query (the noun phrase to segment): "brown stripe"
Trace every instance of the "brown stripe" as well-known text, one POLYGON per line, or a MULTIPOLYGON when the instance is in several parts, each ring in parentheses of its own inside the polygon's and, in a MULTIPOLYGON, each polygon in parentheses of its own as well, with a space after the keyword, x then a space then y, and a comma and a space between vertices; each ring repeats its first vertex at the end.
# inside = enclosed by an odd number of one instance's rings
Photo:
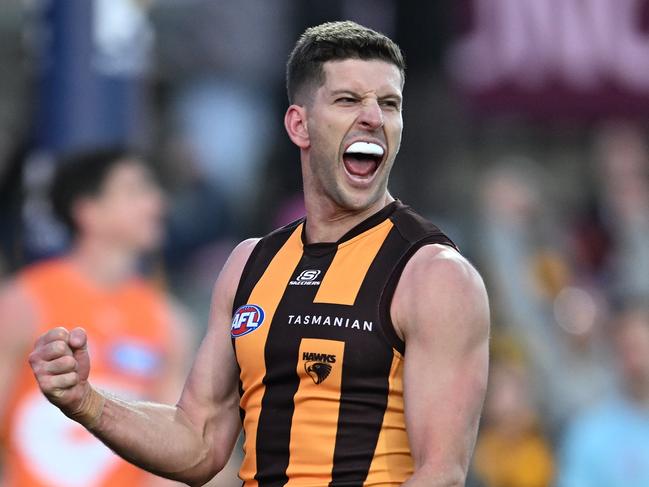
POLYGON ((318 292, 315 297, 314 303, 324 303, 348 305, 353 305, 368 270, 371 264, 393 226, 391 220, 386 220, 381 224, 366 232, 354 238, 339 245, 337 252, 331 265, 323 279, 318 292), (363 239, 363 245, 353 245, 358 239, 363 239))
POLYGON ((255 479, 257 460, 256 453, 256 442, 257 430, 262 400, 265 388, 263 381, 266 371, 266 365, 264 359, 264 350, 266 341, 275 312, 285 290, 287 284, 302 255, 302 248, 301 237, 302 225, 299 225, 270 263, 263 275, 252 291, 247 303, 259 306, 265 311, 264 323, 255 331, 235 339, 235 348, 237 357, 245 357, 246 367, 242 368, 240 376, 241 384, 244 392, 241 399, 241 406, 246 412, 244 422, 245 439, 244 446, 245 458, 240 470, 240 476, 245 482, 246 487, 259 485, 255 479))
POLYGON ((399 486, 411 476, 414 470, 406 429, 404 411, 403 388, 403 357, 395 351, 390 371, 388 401, 374 456, 371 463, 368 475, 364 483, 364 487, 389 486, 399 486))
POLYGON ((345 342, 335 340, 303 338, 301 342, 297 364, 297 373, 300 379, 300 385, 294 397, 294 412, 291 430, 289 464, 286 472, 289 479, 287 486, 302 485, 307 481, 311 484, 328 485, 331 479, 340 403, 341 387, 345 342), (330 366, 332 371, 319 383, 315 383, 319 378, 313 369, 306 370, 318 361, 305 360, 304 353, 317 353, 335 357, 335 363, 327 363, 326 359, 319 362, 325 367, 330 366))

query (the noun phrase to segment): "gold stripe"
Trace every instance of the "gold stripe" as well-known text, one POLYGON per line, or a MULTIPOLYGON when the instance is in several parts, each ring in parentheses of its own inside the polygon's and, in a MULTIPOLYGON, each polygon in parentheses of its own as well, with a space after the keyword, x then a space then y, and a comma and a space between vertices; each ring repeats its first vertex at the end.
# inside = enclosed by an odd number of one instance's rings
POLYGON ((369 268, 380 248, 393 226, 391 220, 386 220, 381 224, 354 238, 339 245, 332 263, 324 277, 315 298, 313 303, 325 303, 347 305, 353 305, 359 290, 369 268), (354 245, 359 239, 363 239, 362 245, 354 245))
POLYGON ((256 471, 256 438, 262 400, 265 390, 263 381, 266 371, 264 356, 264 350, 267 337, 275 312, 293 272, 302 256, 302 246, 301 239, 302 225, 299 225, 272 260, 261 278, 255 286, 247 302, 261 307, 265 314, 264 322, 257 330, 235 339, 235 349, 238 360, 244 364, 241 368, 240 378, 242 382, 244 393, 241 399, 241 406, 246 412, 243 425, 245 433, 244 451, 245 455, 239 474, 246 487, 259 485, 254 478, 256 471))
POLYGON ((403 391, 403 357, 395 351, 390 371, 388 401, 377 444, 368 475, 364 483, 364 487, 391 486, 399 486, 413 474, 414 468, 406 430, 404 410, 403 391))
POLYGON ((294 412, 291 429, 289 464, 287 470, 288 482, 286 486, 310 484, 327 485, 331 480, 340 402, 342 373, 345 343, 341 341, 305 338, 301 341, 297 363, 297 373, 300 379, 299 387, 294 397, 294 412), (318 376, 313 369, 306 370, 318 361, 325 368, 331 365, 331 371, 320 383, 316 383, 318 376), (335 363, 329 363, 325 360, 305 360, 304 353, 324 354, 335 357, 335 363))

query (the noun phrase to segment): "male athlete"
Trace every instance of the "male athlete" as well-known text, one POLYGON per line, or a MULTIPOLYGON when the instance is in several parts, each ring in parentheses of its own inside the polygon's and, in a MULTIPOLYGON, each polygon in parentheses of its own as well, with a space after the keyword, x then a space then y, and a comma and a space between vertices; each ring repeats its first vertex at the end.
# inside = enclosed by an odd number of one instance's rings
POLYGON ((209 480, 226 462, 243 423, 245 457, 240 472, 245 486, 463 486, 473 446, 486 384, 488 357, 488 302, 481 279, 444 234, 389 194, 386 183, 400 145, 402 126, 401 111, 404 65, 400 50, 389 38, 351 22, 334 22, 308 29, 299 39, 288 61, 287 81, 290 104, 284 119, 288 135, 300 150, 307 217, 259 239, 244 241, 234 250, 215 284, 211 323, 177 405, 133 402, 102 393, 88 380, 91 363, 84 329, 53 329, 38 339, 30 360, 43 393, 67 415, 81 423, 124 458, 154 473, 198 486, 209 480))
MULTIPOLYGON (((79 425, 64 416, 42 397, 26 360, 34 340, 54 325, 83 323, 90 338, 93 355, 93 382, 101 387, 139 399, 174 400, 186 370, 187 345, 185 325, 166 297, 137 274, 139 257, 160 245, 163 200, 144 163, 119 149, 87 152, 71 157, 62 164, 55 178, 52 193, 54 205, 61 219, 69 225, 74 235, 72 250, 62 257, 39 262, 24 269, 0 294, 0 435, 1 486, 6 487, 94 487, 171 485, 169 481, 153 476, 123 461, 79 425)), ((51 362, 47 369, 56 373, 56 362, 51 362)))

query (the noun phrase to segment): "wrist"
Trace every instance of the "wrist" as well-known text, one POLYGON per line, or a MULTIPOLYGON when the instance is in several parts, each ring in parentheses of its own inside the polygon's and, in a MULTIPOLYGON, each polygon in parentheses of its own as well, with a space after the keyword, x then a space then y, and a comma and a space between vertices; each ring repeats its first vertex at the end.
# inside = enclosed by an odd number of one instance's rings
POLYGON ((67 416, 76 421, 89 430, 91 430, 96 427, 102 414, 105 402, 105 396, 100 392, 89 386, 88 392, 84 397, 79 406, 76 410, 67 416))

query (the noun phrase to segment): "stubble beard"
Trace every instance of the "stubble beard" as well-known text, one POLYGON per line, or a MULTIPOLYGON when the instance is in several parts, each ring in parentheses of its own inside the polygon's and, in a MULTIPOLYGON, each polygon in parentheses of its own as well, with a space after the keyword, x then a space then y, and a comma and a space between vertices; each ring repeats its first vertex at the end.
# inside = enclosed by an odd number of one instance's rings
MULTIPOLYGON (((389 177, 389 170, 387 174, 380 174, 371 187, 355 195, 344 187, 344 182, 339 180, 338 171, 344 171, 339 162, 320 154, 312 153, 309 162, 313 188, 316 192, 332 201, 335 205, 344 210, 359 211, 368 208, 378 201, 387 191, 387 185, 389 177)), ((388 165, 391 170, 392 161, 385 160, 382 165, 388 165)), ((385 170, 382 166, 376 171, 385 170)))

